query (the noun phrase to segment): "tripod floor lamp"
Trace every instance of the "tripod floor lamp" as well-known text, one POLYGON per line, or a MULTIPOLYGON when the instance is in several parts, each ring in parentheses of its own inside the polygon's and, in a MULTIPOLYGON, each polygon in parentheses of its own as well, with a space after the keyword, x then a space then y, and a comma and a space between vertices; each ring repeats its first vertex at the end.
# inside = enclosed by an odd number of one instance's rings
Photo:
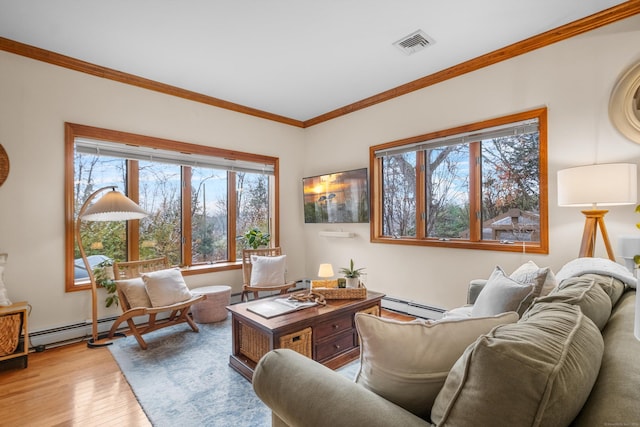
POLYGON ((613 250, 609 240, 605 225, 604 217, 608 211, 597 207, 635 204, 637 199, 637 168, 635 164, 619 163, 617 164, 597 164, 572 168, 559 171, 557 177, 559 206, 591 206, 591 209, 581 211, 586 216, 579 257, 593 257, 598 226, 600 229, 609 259, 615 261, 613 250))
POLYGON ((87 343, 89 347, 100 347, 108 345, 112 343, 111 341, 100 341, 104 338, 98 336, 97 317, 97 286, 93 272, 84 250, 80 233, 81 221, 121 221, 145 218, 148 214, 134 202, 123 194, 117 191, 114 186, 109 186, 98 189, 89 196, 80 209, 76 222, 75 233, 77 244, 91 283, 92 299, 92 337, 87 343), (103 191, 111 189, 93 205, 89 206, 90 202, 103 191))

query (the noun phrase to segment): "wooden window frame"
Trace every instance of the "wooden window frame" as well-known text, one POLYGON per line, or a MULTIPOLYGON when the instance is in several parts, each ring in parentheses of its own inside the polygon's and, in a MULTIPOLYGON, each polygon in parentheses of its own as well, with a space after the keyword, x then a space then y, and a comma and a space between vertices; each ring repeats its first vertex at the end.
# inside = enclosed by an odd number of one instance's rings
MULTIPOLYGON (((71 292, 91 289, 90 284, 75 284, 74 275, 75 221, 74 196, 74 146, 76 138, 87 138, 95 140, 114 142, 194 154, 207 155, 214 157, 273 165, 273 194, 271 198, 273 216, 270 221, 272 227, 270 231, 275 246, 279 246, 279 158, 206 146, 112 130, 65 122, 65 292, 71 292)), ((235 179, 230 179, 228 185, 228 201, 230 205, 227 224, 228 261, 212 264, 201 264, 184 267, 182 271, 184 275, 201 274, 242 268, 241 262, 236 259, 236 240, 235 179)), ((129 242, 138 242, 138 227, 127 227, 127 237, 129 242)), ((138 245, 128 245, 127 250, 129 260, 136 260, 139 256, 138 245)), ((127 179, 127 193, 132 195, 137 194, 137 179, 127 179)), ((190 215, 182 215, 182 229, 190 225, 190 215)), ((183 257, 191 255, 191 244, 183 244, 183 257)), ((183 205, 182 212, 190 212, 190 206, 183 205)), ((135 168, 137 162, 128 162, 128 168, 135 168)), ((184 197, 184 185, 182 199, 190 203, 190 197, 184 197)), ((136 171, 128 169, 128 173, 136 171)), ((229 176, 235 178, 234 173, 229 176)), ((191 230, 187 234, 189 239, 191 230)))
MULTIPOLYGON (((394 141, 370 147, 369 156, 371 183, 371 203, 370 242, 375 243, 443 247, 511 252, 523 252, 541 254, 548 254, 548 188, 547 165, 547 108, 540 108, 524 112, 491 119, 394 141), (539 194, 540 216, 540 242, 516 242, 516 244, 506 244, 496 241, 480 240, 482 219, 471 214, 470 221, 470 240, 441 240, 425 237, 425 220, 422 214, 425 210, 424 181, 421 170, 422 159, 417 158, 416 203, 416 237, 400 237, 386 236, 382 234, 383 226, 382 158, 376 158, 376 152, 454 135, 471 132, 534 118, 538 118, 539 134, 539 194)), ((481 191, 475 192, 470 191, 470 212, 478 212, 481 202, 481 191)), ((470 188, 480 188, 481 177, 479 168, 473 168, 474 173, 470 174, 470 188)), ((479 144, 472 144, 470 150, 479 150, 479 144)))

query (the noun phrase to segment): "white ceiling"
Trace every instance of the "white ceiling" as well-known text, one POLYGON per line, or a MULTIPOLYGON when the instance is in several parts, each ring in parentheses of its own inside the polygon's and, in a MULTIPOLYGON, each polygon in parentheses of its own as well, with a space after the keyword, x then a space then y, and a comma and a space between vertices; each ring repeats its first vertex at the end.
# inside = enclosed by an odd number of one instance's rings
POLYGON ((240 0, 0 0, 0 36, 127 73, 297 120, 304 121, 377 94, 624 2, 617 0, 240 0), (418 29, 422 30, 436 42, 415 55, 407 56, 391 44, 418 29))

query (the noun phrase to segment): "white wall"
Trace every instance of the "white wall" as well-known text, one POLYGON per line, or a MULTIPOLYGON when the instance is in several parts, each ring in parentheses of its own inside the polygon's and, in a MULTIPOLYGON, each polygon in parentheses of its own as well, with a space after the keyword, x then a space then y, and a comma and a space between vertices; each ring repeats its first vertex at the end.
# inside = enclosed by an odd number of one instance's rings
MULTIPOLYGON (((577 209, 557 207, 556 174, 559 169, 586 164, 624 161, 638 163, 640 159, 640 146, 626 139, 613 128, 608 118, 608 101, 611 90, 620 75, 640 58, 640 16, 626 20, 401 97, 308 129, 305 135, 307 147, 304 174, 309 175, 366 166, 369 146, 544 106, 548 107, 548 158, 550 249, 549 256, 472 250, 376 244, 369 243, 369 225, 305 225, 305 234, 308 241, 307 268, 311 273, 320 262, 329 262, 338 267, 346 266, 352 257, 357 266, 367 267, 369 288, 425 304, 451 308, 464 303, 467 283, 472 278, 487 277, 497 263, 510 272, 523 262, 532 259, 541 266, 549 265, 556 271, 566 262, 578 254, 585 217, 577 209), (357 239, 333 239, 318 236, 318 230, 351 230, 358 234, 357 239)), ((612 207, 605 222, 615 249, 619 235, 639 233, 634 225, 640 218, 628 207, 612 207)), ((596 245, 598 256, 607 257, 600 239, 596 245)))
MULTIPOLYGON (((11 168, 8 179, 0 189, 0 251, 10 254, 4 275, 10 297, 14 301, 28 300, 33 307, 30 319, 30 329, 34 331, 90 319, 90 292, 64 293, 64 122, 70 122, 199 144, 280 157, 281 207, 281 244, 289 257, 289 273, 291 277, 303 277, 305 245, 297 237, 300 233, 297 184, 302 173, 300 160, 303 156, 302 129, 297 128, 149 91, 80 73, 0 51, 0 141, 9 155, 11 168)), ((240 269, 235 271, 185 277, 190 287, 211 284, 232 284, 236 293, 240 291, 242 282, 240 269)), ((118 314, 118 308, 106 309, 100 304, 99 316, 118 314)))

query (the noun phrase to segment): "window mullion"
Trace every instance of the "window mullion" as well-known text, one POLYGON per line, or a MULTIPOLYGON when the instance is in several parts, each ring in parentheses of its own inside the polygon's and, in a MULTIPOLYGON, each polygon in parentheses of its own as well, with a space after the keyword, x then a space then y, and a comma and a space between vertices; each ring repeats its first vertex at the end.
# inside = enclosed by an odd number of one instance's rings
MULTIPOLYGON (((139 244, 140 238, 140 220, 132 220, 127 222, 127 252, 128 260, 139 260, 140 254, 140 248, 139 244)), ((138 203, 140 202, 139 189, 139 162, 135 160, 127 160, 127 193, 130 199, 138 203)))
POLYGON ((470 233, 469 237, 470 241, 482 241, 482 187, 481 154, 481 142, 472 142, 469 146, 469 219, 470 233))
POLYGON ((426 225, 427 223, 426 218, 428 214, 427 210, 426 191, 426 184, 425 180, 427 175, 425 170, 426 166, 426 151, 419 151, 416 156, 416 234, 416 239, 424 239, 426 236, 426 225))
POLYGON ((236 173, 229 171, 227 174, 227 195, 228 193, 227 202, 227 236, 228 258, 229 262, 236 262, 236 240, 235 236, 237 235, 237 198, 236 177, 236 173))
POLYGON ((185 166, 181 168, 182 176, 181 194, 182 204, 181 214, 182 234, 182 264, 185 266, 189 266, 193 265, 192 243, 193 242, 192 229, 192 196, 191 198, 192 190, 191 186, 192 176, 192 168, 185 166))

